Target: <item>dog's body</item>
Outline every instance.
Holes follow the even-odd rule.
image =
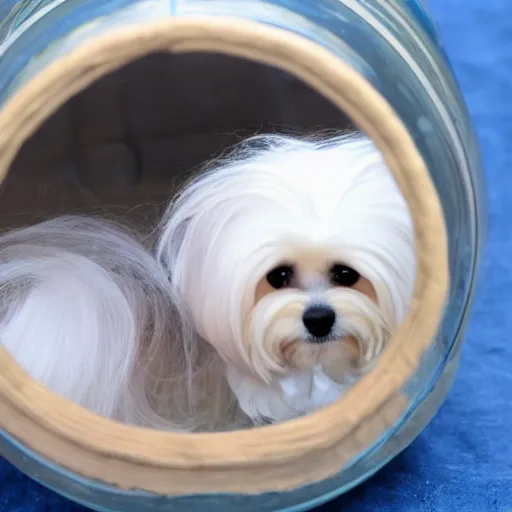
[[[155,258],[132,234],[99,220],[67,217],[10,233],[0,238],[0,285],[2,292],[0,342],[30,374],[58,393],[98,413],[132,423],[181,430],[215,430],[290,419],[332,402],[374,362],[407,310],[415,279],[413,229],[406,205],[380,155],[369,140],[361,137],[344,137],[322,142],[301,141],[281,136],[256,137],[192,181],[171,204],[160,226]]]

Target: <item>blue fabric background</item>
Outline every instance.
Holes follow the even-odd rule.
[[[455,512],[512,512],[512,344],[510,337],[512,328],[512,181],[512,0],[430,0],[431,9],[467,101],[479,135],[485,163],[489,198],[490,230],[479,290],[468,331],[459,374],[446,402],[434,420],[408,449],[370,480],[346,495],[319,509],[323,512]],[[0,512],[85,512],[84,508],[72,504],[37,485],[0,459]],[[0,19],[5,12],[12,0],[0,0]]]

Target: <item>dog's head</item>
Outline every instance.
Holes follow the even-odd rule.
[[[178,301],[199,335],[211,343],[238,374],[268,384],[280,378],[319,367],[337,383],[365,368],[374,361],[406,313],[415,280],[415,260],[412,224],[406,204],[380,154],[368,139],[360,137],[344,137],[322,142],[301,141],[279,136],[254,138],[236,154],[213,167],[189,185],[171,206],[164,222],[158,257],[168,268]]]

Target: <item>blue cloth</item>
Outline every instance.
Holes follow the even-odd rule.
[[[484,157],[489,194],[490,230],[479,290],[468,330],[459,374],[447,400],[433,421],[410,447],[365,484],[320,509],[324,512],[389,512],[512,512],[512,343],[509,337],[512,330],[512,180],[512,5],[509,0],[430,0],[431,9],[466,98],[478,132]],[[44,489],[19,473],[4,461],[0,461],[0,512],[85,512],[84,508],[72,504]],[[0,13],[5,2],[0,0]]]

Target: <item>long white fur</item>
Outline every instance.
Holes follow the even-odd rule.
[[[206,346],[188,346],[181,336],[180,321],[173,304],[168,275],[142,243],[135,232],[115,223],[91,217],[64,216],[26,228],[12,231],[0,237],[0,342],[30,375],[57,393],[99,414],[129,423],[163,429],[186,431],[226,428],[218,422],[233,422],[231,411],[233,402],[214,353]]]
[[[300,319],[304,306],[318,295],[345,313],[338,333],[356,333],[363,349],[365,368],[369,368],[406,312],[414,284],[415,266],[412,225],[405,203],[381,157],[370,141],[361,137],[345,137],[309,142],[277,135],[253,138],[188,184],[169,207],[161,222],[155,258],[133,232],[99,219],[67,216],[0,236],[0,342],[29,374],[61,395],[100,414],[131,423],[176,430],[218,430],[267,421],[280,421],[304,414],[335,400],[364,370],[348,372],[343,380],[329,378],[321,365],[312,365],[311,371],[292,371],[281,361],[278,348],[281,338],[305,336]],[[287,291],[269,295],[255,305],[254,296],[257,281],[292,251],[311,247],[320,248],[359,271],[374,285],[379,305],[353,290]]]
[[[314,389],[314,373],[291,372],[279,355],[279,344],[284,339],[305,337],[301,318],[305,305],[315,299],[315,294],[334,294],[331,300],[343,312],[338,334],[355,334],[362,347],[365,368],[370,366],[406,313],[415,280],[415,259],[412,223],[405,201],[378,151],[369,139],[359,136],[345,136],[327,140],[309,141],[275,135],[253,138],[191,182],[171,205],[163,220],[157,256],[170,275],[175,299],[198,337],[212,344],[224,360],[228,379],[242,409],[254,421],[281,421],[303,413],[291,403],[297,403],[292,385],[283,390],[282,379],[295,378],[299,381],[309,378],[309,390]],[[293,252],[313,249],[332,254],[334,260],[351,266],[373,283],[378,301],[377,307],[366,297],[351,290],[286,290],[273,294],[254,305],[255,291],[258,281]],[[339,382],[331,381],[337,396],[352,383],[361,367],[344,375],[345,387],[339,388]],[[310,410],[321,404],[311,403]]]
[[[145,378],[141,375],[142,350],[153,351],[153,345],[166,338],[172,315],[165,274],[133,235],[108,222],[90,218],[69,216],[55,219],[28,228],[13,231],[0,237],[0,283],[1,299],[0,339],[2,344],[29,374],[60,394],[100,414],[130,422],[144,423],[145,419],[137,415],[148,408],[133,387]]]

